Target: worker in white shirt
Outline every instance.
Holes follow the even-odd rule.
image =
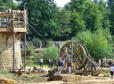
[[[40,68],[43,68],[43,58],[41,58],[40,61]]]

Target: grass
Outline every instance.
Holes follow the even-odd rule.
[[[103,68],[103,69],[106,73],[110,73],[110,68]]]
[[[35,63],[31,62],[32,63],[28,63],[27,66],[36,66],[40,67],[40,64],[39,63]],[[48,64],[43,64],[44,67],[48,67]]]
[[[0,75],[11,74],[7,71],[2,71],[4,72],[0,72]]]

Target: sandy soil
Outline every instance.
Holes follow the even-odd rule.
[[[11,74],[0,75],[0,79],[2,77],[3,79],[3,77],[8,79],[12,79],[16,81],[16,84],[114,84],[114,79],[111,79],[110,77],[96,76],[98,77],[92,76],[82,76],[78,75],[64,74],[60,75],[62,76],[64,80],[54,81],[46,81],[50,78],[48,76],[47,78],[47,73],[43,74],[44,73],[38,73],[32,74],[34,73],[30,74],[25,74],[21,76],[15,76]],[[47,71],[50,69],[48,68],[43,68]],[[69,79],[70,81],[71,82],[68,81]]]

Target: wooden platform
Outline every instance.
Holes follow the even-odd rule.
[[[12,30],[8,28],[0,28],[0,32],[12,32],[12,31],[16,32],[20,32],[21,33],[22,32],[23,33],[27,32],[27,29],[25,28],[14,28],[14,30]]]
[[[25,28],[14,28],[14,32],[27,32],[27,29]]]

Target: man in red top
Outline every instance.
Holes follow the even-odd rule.
[[[69,73],[71,73],[72,67],[72,65],[70,61],[68,61],[67,64],[68,69]]]

